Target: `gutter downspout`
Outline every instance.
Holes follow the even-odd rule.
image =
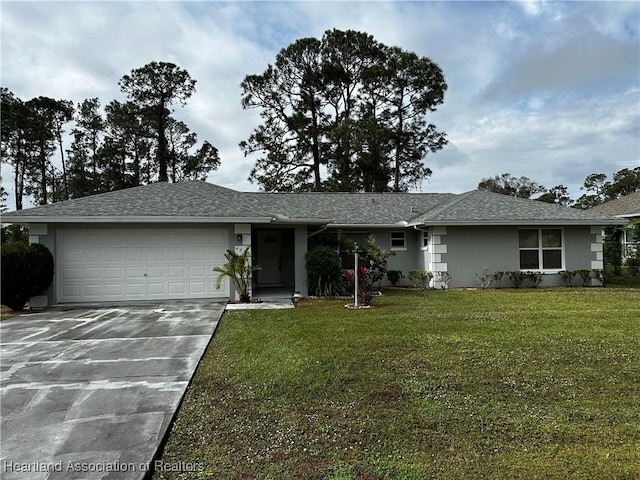
[[[318,230],[307,235],[307,238],[310,238],[325,231],[328,227],[328,224],[325,224]]]

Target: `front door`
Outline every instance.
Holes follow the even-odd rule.
[[[257,276],[258,280],[258,286],[262,287],[277,286],[283,286],[283,280],[282,272],[283,262],[283,232],[278,230],[257,230],[257,250],[258,264],[260,269]]]

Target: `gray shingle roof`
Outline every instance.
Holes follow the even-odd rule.
[[[249,194],[272,205],[282,214],[292,218],[332,218],[332,224],[341,225],[394,225],[409,221],[413,218],[455,198],[456,194],[420,193],[351,193],[343,192],[329,193],[312,192],[308,193],[257,193]]]
[[[342,225],[399,225],[508,224],[535,223],[601,225],[616,223],[621,221],[593,211],[584,211],[482,191],[474,191],[459,195],[447,193],[281,193],[241,192],[200,181],[193,181],[173,184],[164,182],[75,199],[4,214],[2,220],[6,222],[45,222],[94,221],[115,222],[138,221],[211,221],[300,223]]]
[[[2,216],[4,221],[10,221],[14,216],[31,218],[58,217],[64,218],[81,217],[199,217],[232,216],[245,217],[257,216],[245,202],[239,201],[239,192],[203,182],[165,183],[161,182],[142,186],[84,197],[9,213]]]
[[[595,212],[570,208],[533,200],[523,199],[481,190],[474,190],[458,196],[452,201],[414,219],[410,225],[443,225],[466,224],[480,225],[531,224],[557,224],[602,225],[616,223],[612,218]]]
[[[640,190],[614,200],[609,201],[594,207],[590,210],[607,215],[615,216],[628,217],[628,218],[640,216]]]

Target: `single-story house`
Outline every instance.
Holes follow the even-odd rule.
[[[319,234],[353,239],[362,244],[368,235],[373,235],[378,246],[396,253],[389,260],[389,269],[400,270],[406,275],[413,268],[451,274],[450,287],[477,287],[476,273],[519,270],[544,272],[543,285],[560,285],[559,270],[603,269],[602,226],[625,224],[625,219],[477,190],[462,194],[438,193],[283,193],[241,192],[200,181],[178,183],[156,183],[3,214],[2,222],[28,224],[30,241],[44,244],[53,252],[56,267],[54,281],[47,294],[31,301],[38,304],[165,299],[228,298],[234,295],[228,282],[216,289],[214,267],[225,263],[225,250],[251,247],[253,259],[262,269],[255,274],[256,289],[280,288],[307,294],[305,256],[311,238]]]
[[[602,214],[616,217],[626,219],[630,221],[640,221],[640,190],[594,207],[591,210]],[[635,236],[633,231],[625,229],[621,237],[622,251],[622,256],[623,260],[635,256],[637,252],[640,239]]]

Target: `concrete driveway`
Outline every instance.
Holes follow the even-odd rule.
[[[224,303],[205,301],[173,301],[113,307],[53,308],[41,313],[26,314],[0,323],[0,380],[1,408],[0,477],[4,479],[142,479],[165,435],[193,374],[214,332],[225,307]]]

